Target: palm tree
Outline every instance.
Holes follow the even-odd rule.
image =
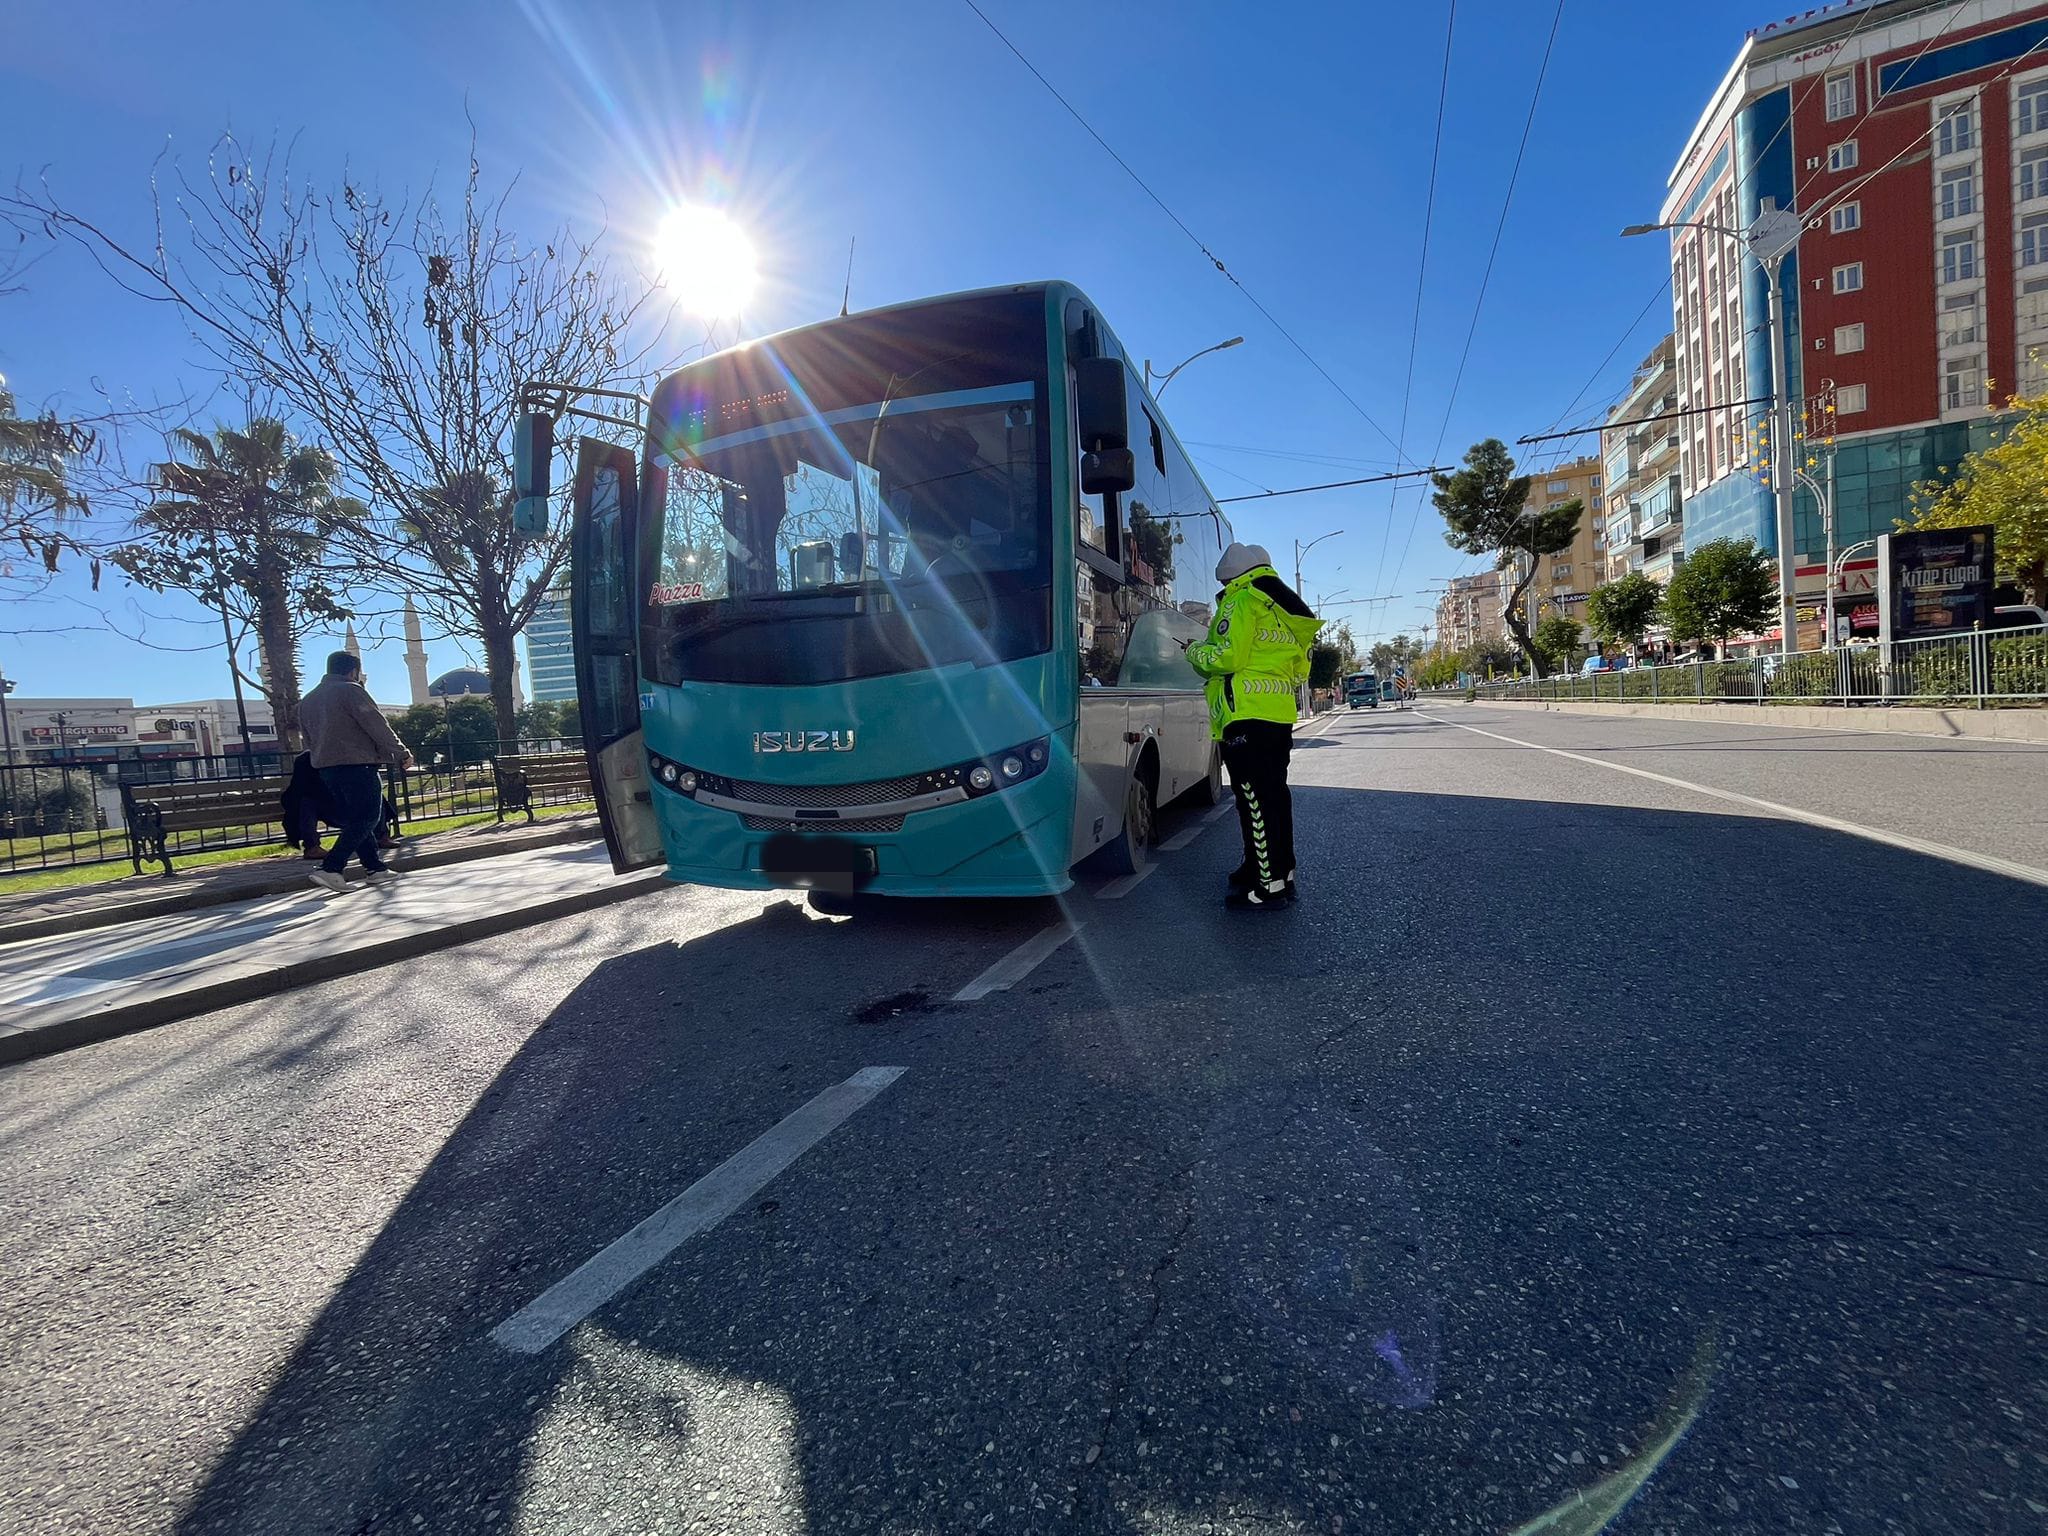
[[[0,378],[0,544],[19,547],[48,570],[55,570],[61,554],[82,548],[61,526],[70,514],[87,512],[86,498],[76,489],[68,472],[71,464],[94,448],[94,433],[80,424],[61,420],[52,413],[27,419],[18,416],[15,398],[4,378]]]
[[[300,444],[281,421],[258,416],[239,431],[217,426],[211,437],[182,428],[173,433],[175,458],[156,467],[155,496],[137,522],[144,539],[115,553],[116,563],[147,587],[182,589],[233,615],[255,633],[262,667],[258,686],[272,706],[278,737],[290,751],[298,749],[300,685],[297,651],[304,632],[348,619],[326,553],[327,536],[339,525],[365,516],[361,504],[335,494],[336,465],[326,450]]]

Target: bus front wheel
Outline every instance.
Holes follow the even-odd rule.
[[[1113,876],[1135,875],[1150,865],[1155,824],[1155,804],[1153,791],[1147,775],[1142,770],[1133,774],[1127,789],[1123,828],[1119,836],[1101,849],[1100,867],[1104,873]]]

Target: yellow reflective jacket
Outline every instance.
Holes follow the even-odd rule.
[[[1290,724],[1296,719],[1296,690],[1309,677],[1308,651],[1321,622],[1269,564],[1245,572],[1223,588],[1207,637],[1187,650],[1188,659],[1196,672],[1204,677],[1214,739],[1221,739],[1226,726],[1236,719],[1255,719]]]

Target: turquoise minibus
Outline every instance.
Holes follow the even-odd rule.
[[[914,896],[1027,896],[1065,891],[1079,865],[1128,874],[1147,864],[1160,806],[1181,797],[1217,802],[1223,783],[1202,689],[1184,651],[1205,633],[1218,591],[1213,569],[1232,531],[1097,307],[1072,285],[1052,282],[953,295],[825,321],[723,351],[663,379],[647,404],[641,451],[584,438],[572,493],[571,594],[581,720],[608,848],[621,871],[664,862],[672,879],[723,887],[801,886]],[[551,451],[552,420],[520,422],[527,465]]]

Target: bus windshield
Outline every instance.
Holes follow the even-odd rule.
[[[959,301],[812,327],[689,370],[665,384],[657,403],[649,503],[641,553],[644,669],[656,682],[823,683],[945,665],[1011,660],[1048,651],[1051,641],[1049,454],[1045,401],[1047,333],[1040,303],[1006,299]]]

